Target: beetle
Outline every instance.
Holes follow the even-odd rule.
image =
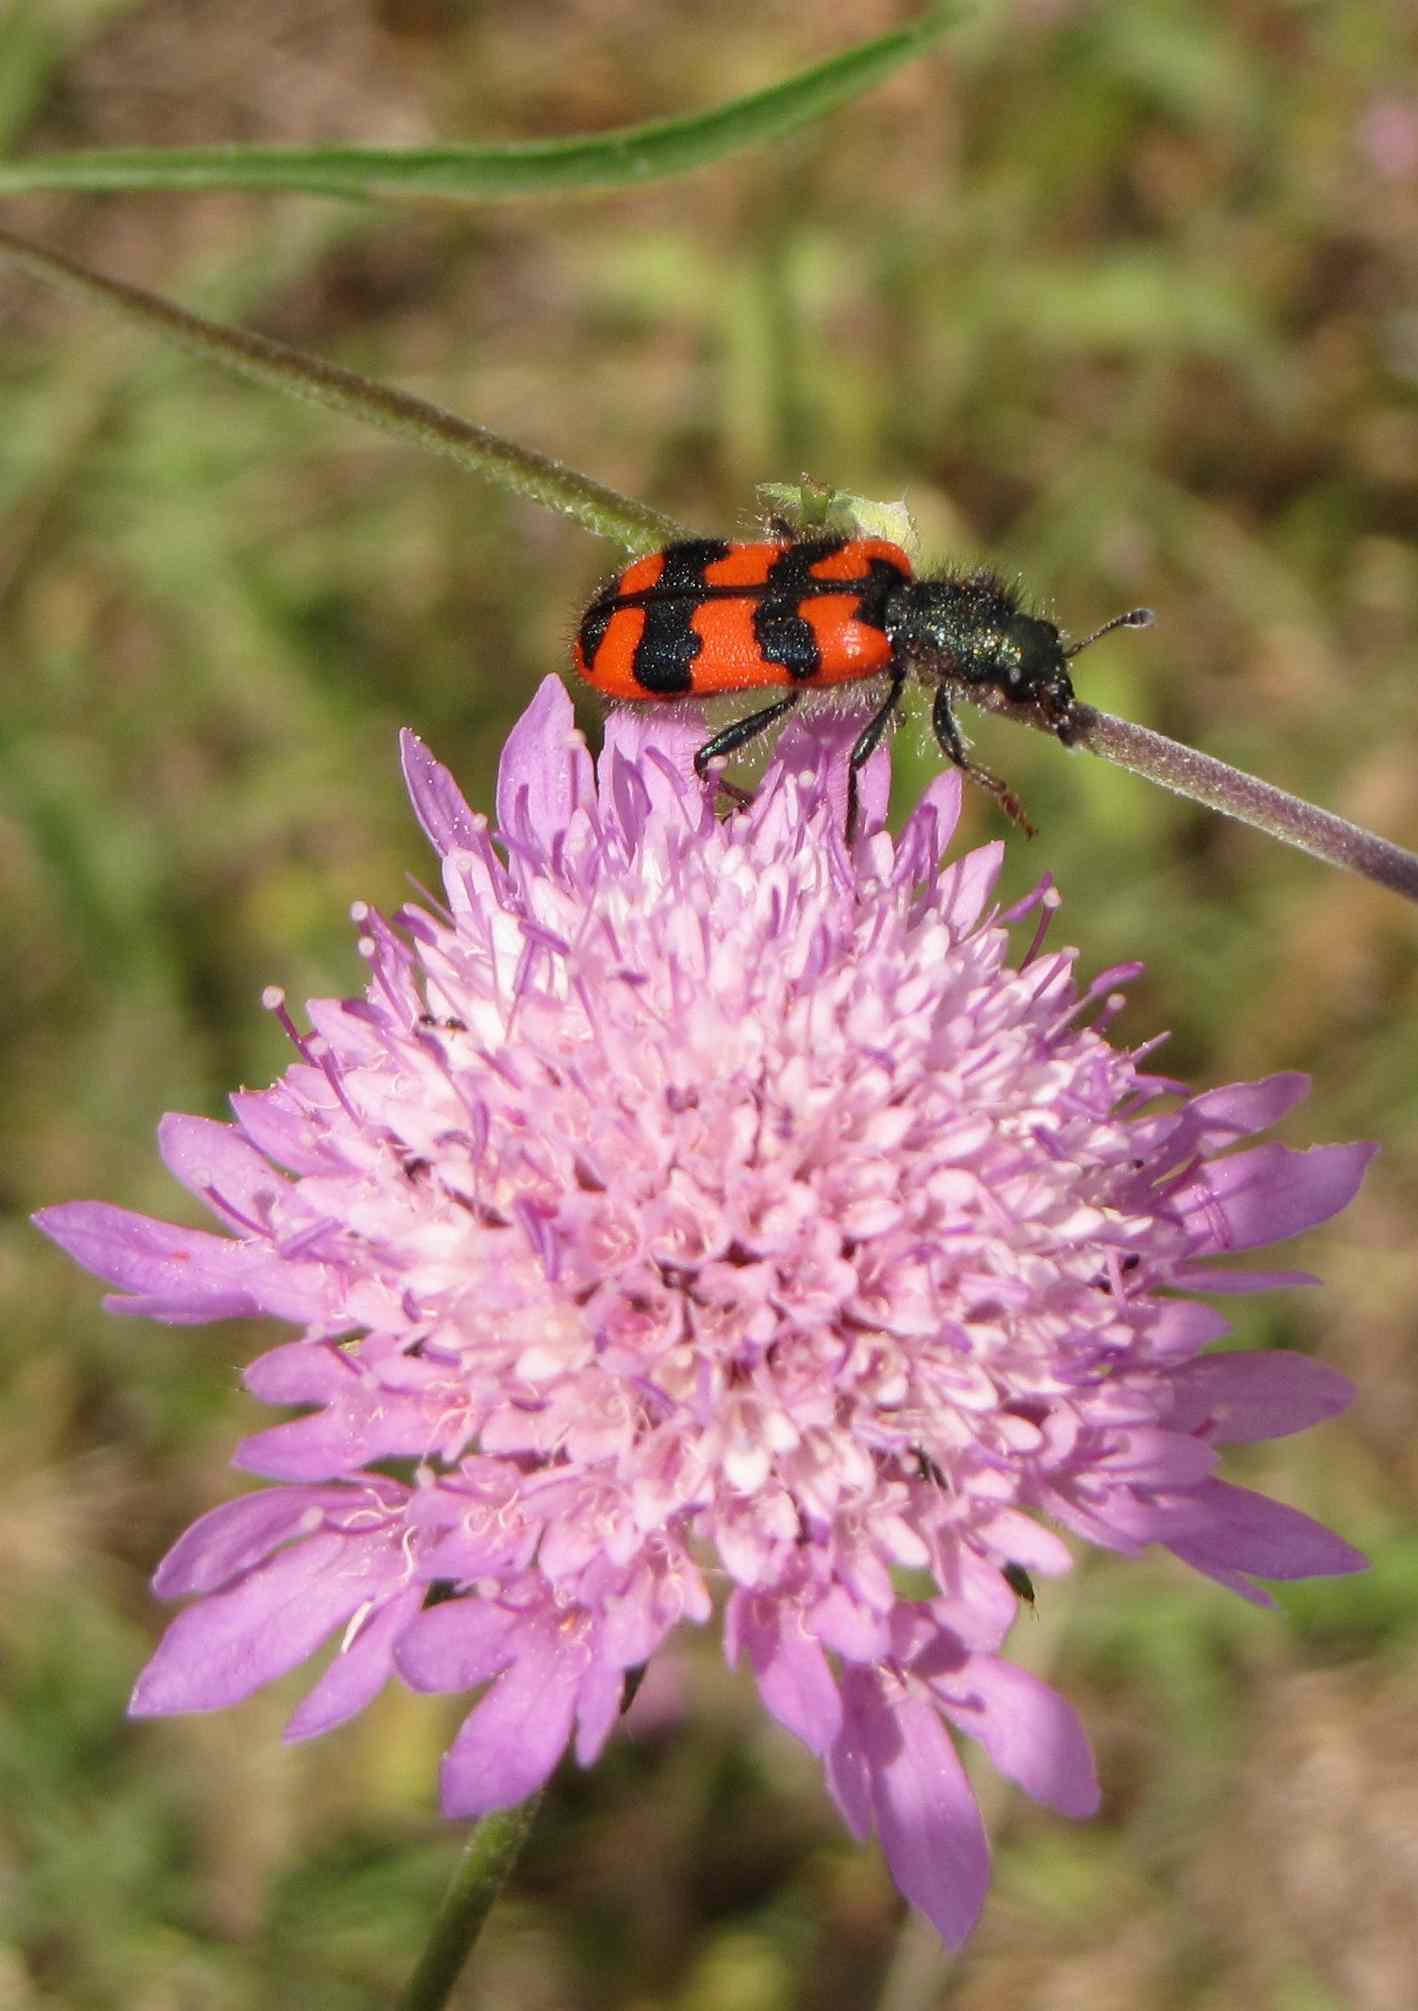
[[[798,535],[781,523],[762,541],[686,540],[635,560],[600,589],[580,621],[572,650],[575,669],[588,683],[613,700],[656,701],[785,687],[788,694],[715,732],[695,754],[696,773],[707,781],[710,764],[737,752],[785,717],[805,692],[871,679],[884,679],[885,693],[850,750],[847,837],[851,843],[857,825],[857,778],[896,716],[908,677],[934,686],[932,723],[941,751],[1027,831],[1033,830],[1008,785],[969,758],[952,707],[952,690],[991,689],[1012,703],[1029,705],[1065,746],[1073,743],[1083,722],[1067,666],[1071,657],[1117,627],[1147,625],[1151,611],[1138,608],[1115,617],[1080,642],[1065,644],[1056,625],[1024,610],[1017,592],[988,570],[918,578],[904,548],[880,537]]]
[[[1037,1596],[1032,1577],[1024,1565],[1012,1560],[1000,1567],[1002,1576],[1017,1598],[1037,1614]]]

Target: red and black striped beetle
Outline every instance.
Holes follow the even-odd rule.
[[[587,682],[612,699],[652,702],[786,686],[788,695],[721,729],[696,752],[695,768],[703,779],[711,762],[732,755],[783,718],[806,692],[872,678],[885,679],[885,693],[851,749],[847,836],[856,833],[856,777],[891,725],[910,675],[934,687],[933,728],[941,750],[1027,830],[1031,829],[1009,787],[969,759],[951,706],[951,687],[992,689],[1011,702],[1031,706],[1066,746],[1078,735],[1079,713],[1067,661],[1115,627],[1147,625],[1150,612],[1139,608],[1113,618],[1081,642],[1065,645],[1055,624],[1024,611],[1015,592],[990,571],[917,578],[906,551],[884,538],[790,535],[784,530],[764,541],[686,540],[636,560],[602,588],[581,619],[573,647],[574,667]]]

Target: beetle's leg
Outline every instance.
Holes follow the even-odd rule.
[[[858,791],[858,774],[876,750],[898,707],[906,679],[905,666],[891,670],[889,687],[881,705],[860,733],[850,753],[845,841],[849,849],[855,840],[859,814]]]
[[[995,797],[1004,813],[1030,837],[1035,836],[1035,828],[1025,814],[1019,800],[1007,784],[987,770],[972,762],[967,753],[951,707],[949,692],[943,683],[936,690],[933,707],[933,730],[944,754],[972,780]]]
[[[708,782],[708,765],[718,759],[731,756],[772,727],[797,705],[800,693],[794,690],[788,697],[728,725],[700,747],[694,757],[694,768],[701,781]],[[719,777],[718,787],[742,806],[752,801],[752,794]]]

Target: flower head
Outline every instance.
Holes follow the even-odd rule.
[[[411,735],[404,758],[415,809],[442,859],[446,909],[356,910],[370,979],[363,999],[312,1002],[293,1066],[270,1090],[233,1097],[234,1125],[169,1116],[160,1135],[167,1165],[221,1220],[222,1235],[178,1228],[93,1202],[46,1210],[40,1224],[78,1260],[122,1289],[115,1309],[181,1323],[271,1313],[302,1330],[247,1370],[251,1393],[301,1414],[245,1441],[237,1464],[276,1483],[211,1511],[179,1540],[155,1578],[162,1595],[193,1595],[138,1682],[139,1714],[218,1708],[292,1668],[339,1631],[338,1652],[290,1721],[295,1738],[327,1730],[361,1708],[394,1671],[418,1690],[485,1689],[445,1758],[442,1800],[459,1817],[514,1804],[542,1783],[569,1743],[587,1764],[613,1729],[625,1682],[680,1620],[706,1621],[723,1585],[728,1652],[748,1659],[770,1712],[817,1753],[848,1824],[880,1835],[899,1886],[956,1943],[972,1926],[987,1882],[987,1843],[947,1727],[970,1732],[1027,1792],[1069,1816],[1090,1814],[1099,1794],[1085,1738],[1068,1704],[997,1653],[1018,1608],[1013,1583],[1070,1568],[1058,1528],[1129,1556],[1154,1543],[1252,1599],[1254,1580],[1355,1570],[1359,1554],[1305,1517],[1216,1477],[1221,1446],[1303,1430],[1349,1401],[1342,1378],[1291,1353],[1203,1355],[1226,1322],[1190,1295],[1294,1283],[1294,1273],[1213,1271],[1210,1260],[1297,1233],[1347,1203],[1370,1151],[1247,1144],[1304,1094],[1293,1075],[1189,1098],[1106,1037],[1122,970],[1078,988],[1070,953],[1045,949],[1048,889],[1007,914],[990,907],[1000,846],[939,866],[959,802],[958,777],[940,778],[895,842],[882,828],[884,770],[863,777],[864,837],[842,845],[845,722],[822,720],[788,734],[751,810],[719,823],[691,771],[694,724],[614,718],[597,771],[552,679],[514,731],[501,764],[498,841]]]

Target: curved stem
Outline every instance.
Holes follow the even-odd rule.
[[[485,1919],[517,1860],[543,1799],[540,1791],[517,1807],[485,1816],[476,1824],[442,1903],[431,1934],[417,1968],[399,2004],[399,2011],[442,2011],[483,1926]]]
[[[33,271],[117,308],[126,318],[167,337],[181,347],[240,376],[371,423],[457,462],[460,466],[505,489],[560,512],[637,553],[651,551],[686,533],[675,521],[530,448],[526,448],[411,395],[377,383],[254,332],[212,322],[142,289],[93,271],[61,254],[0,228],[0,247]]]

